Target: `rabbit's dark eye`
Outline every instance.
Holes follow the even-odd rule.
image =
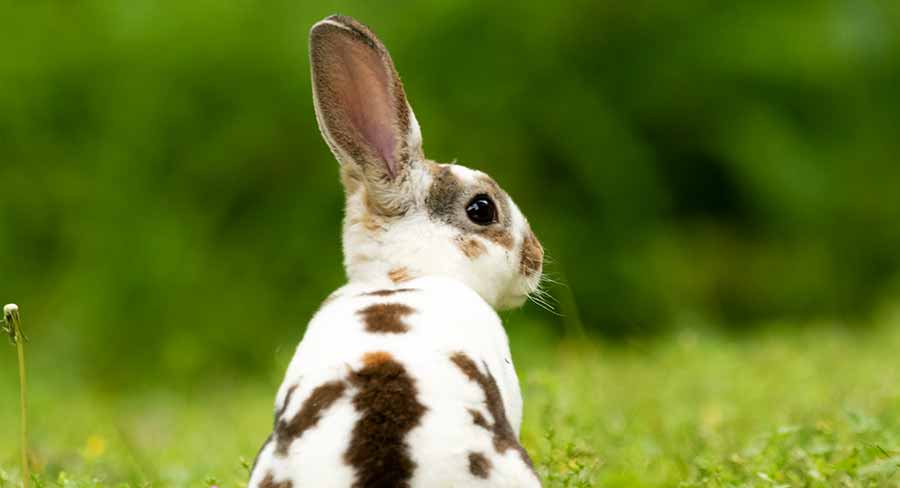
[[[489,225],[497,221],[497,214],[494,202],[487,195],[478,195],[469,202],[466,208],[466,212],[469,219],[473,222],[479,225]]]

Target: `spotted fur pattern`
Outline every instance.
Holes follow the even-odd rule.
[[[330,295],[310,322],[290,364],[276,398],[273,431],[260,450],[248,481],[251,488],[465,488],[469,487],[534,488],[542,486],[527,453],[518,440],[523,404],[505,330],[495,310],[519,306],[539,286],[544,252],[523,214],[504,190],[485,173],[454,164],[441,164],[424,158],[421,133],[389,53],[368,27],[348,17],[332,16],[316,24],[310,32],[311,71],[316,114],[322,134],[340,164],[346,199],[343,241],[348,284]],[[467,218],[466,207],[476,197],[493,201],[496,219],[482,226]]]
[[[404,288],[376,288],[364,283],[350,283],[314,316],[292,360],[276,400],[276,424],[273,440],[264,444],[250,481],[251,488],[289,482],[295,487],[381,487],[439,488],[488,486],[495,487],[540,487],[539,481],[518,438],[522,409],[520,390],[504,330],[496,312],[472,289],[451,278],[435,276],[414,279]],[[402,316],[408,330],[398,333],[371,331],[363,310],[401,304],[413,312]]]

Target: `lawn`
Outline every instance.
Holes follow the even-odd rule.
[[[510,332],[526,404],[523,439],[548,487],[614,486],[754,486],[847,486],[900,487],[900,319],[883,319],[878,327],[855,334],[830,324],[787,332],[779,323],[747,337],[688,331],[643,342],[611,343],[593,340],[556,340],[550,330],[523,323]],[[33,462],[39,473],[39,486],[243,486],[256,449],[270,428],[272,399],[292,346],[276,352],[271,374],[261,379],[222,378],[212,373],[205,385],[167,388],[163,378],[111,391],[98,388],[63,356],[41,357],[39,341],[29,343],[33,360],[30,409]],[[0,440],[0,487],[17,486],[17,406],[13,348],[1,356],[3,436]]]

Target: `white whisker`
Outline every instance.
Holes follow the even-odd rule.
[[[558,316],[562,317],[563,315],[557,311],[553,304],[552,304],[547,300],[547,296],[548,297],[558,303],[558,301],[543,290],[538,290],[534,293],[528,295],[528,299],[544,310]]]

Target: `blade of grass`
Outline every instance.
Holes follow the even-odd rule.
[[[28,450],[27,445],[27,389],[25,363],[24,343],[27,339],[21,328],[18,306],[14,304],[9,304],[3,307],[4,317],[10,338],[17,348],[20,390],[20,410],[21,436],[20,440],[21,454],[22,484],[23,488],[28,488],[30,477],[27,454]]]

